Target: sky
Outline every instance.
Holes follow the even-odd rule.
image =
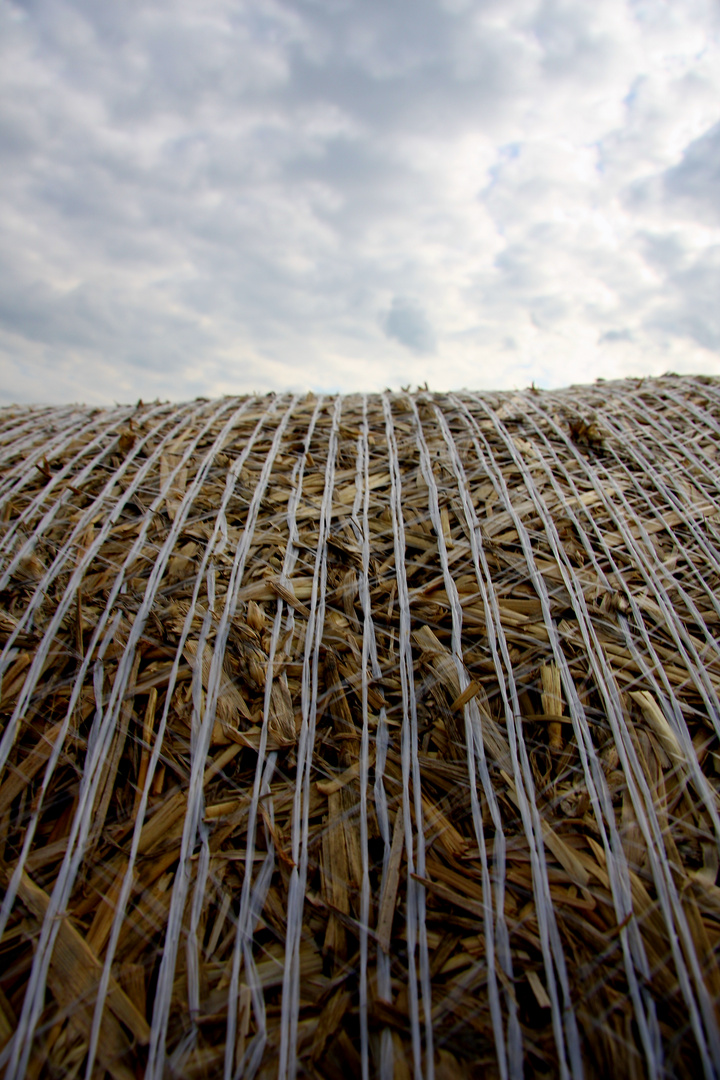
[[[0,0],[0,403],[103,403],[290,390],[373,391],[427,383],[431,390],[554,387],[612,377],[720,372],[720,6],[716,0],[160,0]]]

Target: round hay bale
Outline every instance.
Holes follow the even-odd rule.
[[[0,411],[0,875],[0,1061],[5,1077],[368,1077],[719,1076],[720,812],[720,380],[669,376],[545,392],[262,397],[98,408],[11,408]]]

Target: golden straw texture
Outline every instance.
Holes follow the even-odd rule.
[[[546,392],[253,397],[119,407],[0,410],[0,1065],[6,1077],[181,1077],[456,1078],[719,1076],[720,1072],[720,459],[720,380],[670,376]]]

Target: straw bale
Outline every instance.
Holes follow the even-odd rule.
[[[720,1076],[720,380],[667,376],[551,392],[248,397],[95,409],[4,409],[0,413],[0,1065],[6,1078],[37,1077],[438,1077]]]

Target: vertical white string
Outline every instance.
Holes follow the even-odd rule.
[[[507,1077],[507,1058],[495,964],[497,948],[491,886],[481,811],[477,794],[474,739],[472,720],[472,703],[468,703],[464,710],[466,733],[466,751],[469,776],[469,786],[473,824],[481,860],[481,866],[485,938],[488,978],[488,988],[491,1018],[499,1067],[502,1080]],[[461,693],[469,686],[469,678],[462,657],[462,611],[456,585],[451,573],[440,510],[438,490],[419,414],[415,402],[408,397],[408,401],[415,420],[417,444],[420,456],[421,472],[428,489],[428,508],[431,521],[435,530],[439,557],[447,596],[450,604],[452,623],[451,647]]]
[[[528,842],[539,933],[543,957],[561,1077],[568,1077],[567,1052],[573,1077],[581,1077],[583,1072],[577,1023],[571,999],[566,965],[550,893],[541,823],[537,807],[533,777],[519,719],[520,705],[504,634],[499,639],[508,676],[512,708],[506,708],[507,729],[519,810]],[[503,473],[490,446],[475,419],[465,405],[453,395],[470,430],[476,455],[510,514],[514,512]],[[526,553],[528,569],[539,594],[541,590],[540,577],[530,548]],[[496,625],[500,625],[500,614],[491,577],[488,581],[488,596],[493,606]],[[496,412],[474,397],[495,425],[499,425]],[[562,1007],[558,991],[558,980],[562,994]],[[479,440],[484,444],[485,453],[481,447]]]
[[[252,952],[250,947],[254,925],[257,921],[251,889],[255,850],[255,839],[257,815],[264,784],[269,788],[269,779],[263,779],[264,770],[268,778],[272,773],[277,755],[275,751],[269,756],[267,771],[265,765],[275,655],[281,629],[284,603],[278,598],[270,645],[264,695],[263,722],[258,750],[254,783],[247,823],[245,867],[233,954],[232,974],[228,992],[227,1023],[224,1066],[224,1078],[230,1080],[234,1075],[234,1059],[238,1002],[240,965],[242,957]],[[298,557],[298,549],[294,542],[297,538],[297,511],[302,495],[304,477],[310,445],[323,401],[320,396],[316,402],[305,437],[302,454],[295,463],[291,476],[291,489],[287,509],[288,539],[281,576],[282,582],[287,588]],[[271,876],[274,865],[274,848],[272,837],[268,834],[268,850],[258,880],[263,874]],[[289,608],[286,630],[291,631],[294,621],[293,609]],[[264,1026],[256,1012],[259,1031],[264,1031]],[[243,1062],[238,1062],[238,1070],[243,1066]]]
[[[293,398],[276,431],[251,500],[244,529],[235,554],[223,610],[218,625],[205,702],[205,710],[198,740],[197,755],[192,763],[178,869],[174,881],[162,958],[158,978],[145,1080],[160,1080],[164,1071],[166,1052],[165,1042],[171,1002],[177,950],[180,937],[183,913],[191,876],[190,858],[202,812],[204,771],[215,719],[217,700],[221,688],[224,655],[231,622],[236,610],[239,590],[260,507],[279,448],[297,398]]]
[[[587,788],[604,849],[628,982],[650,1075],[662,1070],[662,1048],[652,999],[645,984],[650,978],[650,971],[636,920],[629,921],[633,909],[626,857],[618,832],[606,779],[597,757],[584,709],[581,704],[560,640],[556,625],[550,614],[550,599],[544,580],[540,575],[536,581],[540,591],[545,624],[568,704]],[[552,469],[546,466],[546,473],[557,498],[578,529],[579,536],[584,539],[584,533],[556,480]],[[564,475],[580,506],[585,509],[571,476],[563,470],[562,463],[555,459],[555,469]],[[586,549],[601,580],[605,577],[589,544],[585,539]],[[544,461],[536,444],[535,449],[539,461]],[[554,551],[552,535],[548,541]],[[536,501],[542,499],[541,493],[537,492]],[[636,969],[643,983],[638,982]],[[571,575],[573,568],[566,564]]]
[[[385,393],[382,399],[385,419],[391,484],[390,508],[392,520],[399,614],[399,638],[398,642],[403,716],[401,738],[401,759],[403,783],[403,807],[407,863],[406,922],[409,1008],[415,1075],[423,1076],[418,992],[416,969],[416,947],[419,955],[421,991],[425,1025],[425,1075],[432,1080],[434,1073],[432,1007],[425,909],[425,888],[413,875],[425,878],[425,849],[420,767],[419,769],[417,719],[410,634],[411,624],[410,604],[405,566],[405,532],[402,505],[402,488],[401,471],[389,397]],[[414,805],[415,837],[410,802],[411,775]]]
[[[476,754],[483,789],[495,830],[493,853],[495,876],[495,945],[502,968],[511,986],[513,977],[508,931],[504,913],[505,871],[505,839],[499,805],[487,764],[481,731],[482,722],[476,702],[472,701],[466,707],[466,737],[469,755]],[[435,405],[434,413],[448,450],[467,524],[473,565],[484,608],[487,632],[499,685],[504,687],[505,675],[497,652],[496,633],[502,633],[502,625],[494,626],[485,581],[481,567],[481,529],[469,491],[469,484],[450,428],[440,408]],[[515,995],[510,988],[505,995],[509,1017],[506,1041],[494,1017],[493,1022],[499,1066],[502,1077],[508,1073],[515,1080],[522,1078],[522,1037]],[[445,550],[444,562],[447,568],[444,572],[448,597],[453,596],[453,632],[457,628],[457,637],[454,645],[457,664],[461,656],[461,624],[462,612],[456,613],[455,605],[459,606],[457,589],[450,573]],[[489,884],[485,880],[487,859],[481,815],[475,827],[483,865],[483,897],[490,894]],[[471,755],[469,762],[471,790],[475,787],[474,762]],[[440,545],[442,521],[436,531]],[[463,669],[462,690],[468,681]],[[448,577],[452,584],[448,591]],[[490,960],[488,956],[488,968],[490,973]]]
[[[318,528],[318,542],[311,594],[310,615],[306,632],[301,689],[302,721],[297,750],[297,763],[292,822],[292,857],[294,865],[290,875],[288,897],[286,942],[281,1011],[281,1036],[278,1073],[279,1080],[294,1080],[297,1067],[300,961],[299,955],[307,869],[310,786],[310,775],[315,735],[318,686],[319,654],[325,615],[327,568],[327,543],[332,515],[332,504],[342,400],[339,395],[335,401],[328,443],[328,452]]]
[[[351,518],[357,533],[362,539],[362,565],[359,591],[363,610],[363,632],[361,669],[362,721],[359,767],[360,807],[360,841],[362,870],[359,938],[360,956],[359,1005],[362,1080],[369,1080],[368,984],[367,965],[370,898],[367,801],[369,766],[368,668],[370,643],[369,576],[369,547],[368,524],[369,502],[369,449],[367,413],[367,396],[362,396],[362,426],[357,440],[355,486],[355,494]],[[361,504],[363,512],[361,524],[358,516]]]
[[[213,554],[222,540],[225,523],[225,510],[234,491],[241,471],[269,419],[273,416],[278,402],[272,401],[255,425],[242,450],[228,470],[224,489],[212,534],[206,545],[197,573],[188,611],[186,615],[169,677],[164,708],[153,743],[144,785],[136,816],[128,861],[117,905],[106,954],[106,958],[96,1001],[91,1040],[86,1073],[89,1078],[92,1067],[112,963],[133,882],[134,870],[150,792],[162,747],[180,663],[195,615],[200,589]],[[238,422],[254,401],[247,398],[232,414],[209,451],[192,487],[185,495],[176,519],[185,520],[193,501],[217,455],[226,444]]]
[[[361,746],[361,758],[365,760],[364,734],[368,719],[368,668],[376,680],[382,676],[378,658],[370,589],[370,535],[369,512],[370,490],[369,467],[369,433],[367,396],[362,397],[362,422],[356,461],[356,492],[351,520],[361,541],[362,559],[358,588],[363,617],[362,669],[363,742]],[[384,774],[389,738],[389,734],[385,706],[381,705],[378,717],[375,738],[375,778],[373,791],[375,811],[383,844],[383,864],[379,892],[382,897],[387,878],[391,849],[391,834],[386,793],[384,786]],[[391,1001],[390,958],[379,945],[376,952],[377,970],[377,991],[380,999]],[[385,1026],[380,1036],[380,1052],[379,1073],[381,1080],[393,1080],[393,1050],[391,1033]],[[363,878],[361,902],[361,931],[366,926],[369,915],[369,869],[364,861],[368,859],[367,842],[361,835],[363,866]],[[364,1024],[367,1024],[367,934],[364,951],[361,937],[361,1039]],[[367,838],[367,769],[364,769],[366,782],[361,781],[361,797],[365,790],[364,820],[365,836]],[[361,1060],[366,1051],[361,1043]],[[362,502],[362,520],[358,516]],[[363,1024],[363,1001],[365,1010],[365,1019]]]

